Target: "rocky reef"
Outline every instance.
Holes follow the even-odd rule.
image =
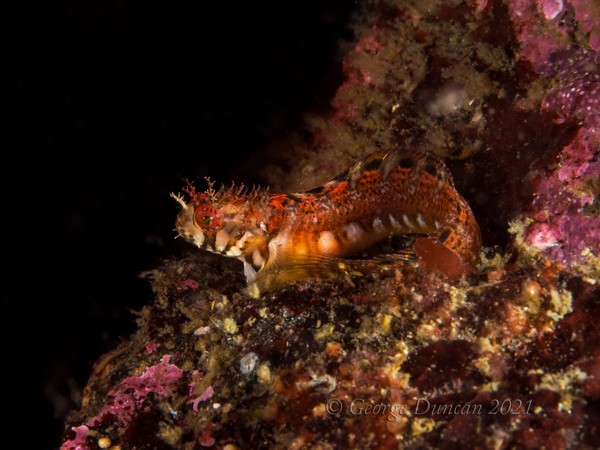
[[[139,331],[96,363],[79,410],[71,415],[65,430],[62,450],[90,449],[313,448],[596,448],[600,446],[600,307],[600,210],[597,203],[600,186],[600,8],[595,0],[389,1],[367,3],[354,28],[355,42],[343,44],[342,79],[328,112],[307,117],[304,128],[264,151],[271,162],[261,175],[275,191],[289,192],[316,187],[356,160],[378,148],[403,147],[432,151],[447,161],[458,189],[471,205],[482,231],[484,246],[477,272],[452,282],[422,263],[388,265],[354,276],[352,281],[314,280],[296,283],[257,299],[247,296],[240,262],[193,250],[143,275],[151,282],[156,300],[138,313]]]

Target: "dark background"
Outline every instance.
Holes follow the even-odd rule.
[[[14,415],[29,431],[23,444],[28,448],[56,448],[65,416],[74,407],[94,361],[136,328],[133,311],[153,300],[147,282],[137,278],[140,272],[157,266],[161,259],[176,255],[184,248],[173,240],[174,220],[178,207],[167,195],[181,188],[181,178],[202,179],[206,174],[223,181],[235,175],[243,181],[257,181],[249,163],[270,140],[284,137],[301,123],[301,115],[313,108],[325,108],[340,76],[338,42],[351,36],[348,24],[357,5],[349,0],[257,2],[177,1],[159,3],[128,0],[47,1],[23,6],[11,20],[14,31],[9,50],[9,64],[0,71],[0,118],[9,158],[3,161],[4,255],[12,270],[4,274],[3,302],[10,345],[4,369],[16,383],[8,384],[24,410]]]

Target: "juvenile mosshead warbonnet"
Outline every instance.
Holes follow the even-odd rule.
[[[254,295],[273,290],[293,281],[322,276],[326,277],[337,276],[345,265],[345,258],[370,248],[377,242],[394,235],[418,234],[411,249],[398,254],[399,260],[419,259],[453,279],[474,270],[481,247],[480,231],[473,214],[464,198],[456,191],[449,171],[441,161],[433,156],[417,151],[376,151],[322,186],[303,193],[271,194],[262,189],[221,188],[216,192],[210,183],[207,192],[197,192],[189,182],[185,190],[187,198],[172,194],[183,208],[176,221],[178,234],[202,249],[240,259],[243,263],[250,293]]]

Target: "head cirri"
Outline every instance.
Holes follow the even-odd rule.
[[[234,257],[238,257],[243,254],[246,242],[250,238],[265,234],[266,228],[254,211],[248,195],[243,187],[220,188],[217,192],[213,188],[213,183],[207,177],[208,187],[207,191],[198,193],[189,181],[184,191],[186,196],[177,195],[172,193],[171,196],[183,207],[176,220],[176,230],[180,236],[192,243],[198,247],[212,252]]]

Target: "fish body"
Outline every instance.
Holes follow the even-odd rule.
[[[292,281],[319,276],[331,276],[345,266],[344,259],[368,249],[378,242],[393,235],[418,234],[412,249],[398,256],[402,259],[418,258],[453,279],[472,271],[478,260],[481,247],[480,231],[474,216],[466,201],[455,189],[450,172],[438,158],[424,153],[393,150],[375,152],[322,186],[303,193],[272,194],[260,189],[248,190],[222,187],[218,192],[212,189],[198,194],[191,184],[186,189],[187,199],[174,195],[183,208],[177,219],[176,227],[179,234],[200,248],[242,260],[251,291],[254,295],[272,290]]]

